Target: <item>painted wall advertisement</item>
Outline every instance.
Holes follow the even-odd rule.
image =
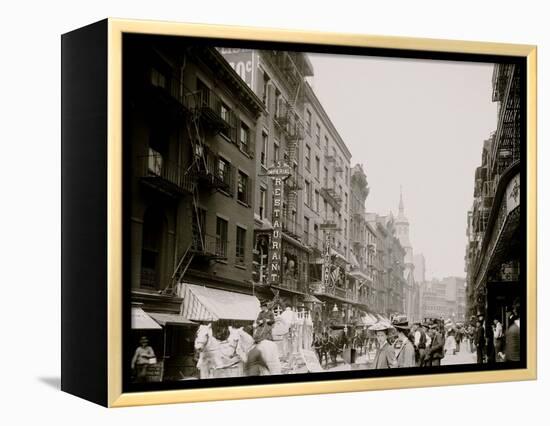
[[[229,64],[245,82],[252,90],[254,87],[253,75],[254,65],[254,57],[252,49],[228,48],[219,48],[218,51],[222,54]]]

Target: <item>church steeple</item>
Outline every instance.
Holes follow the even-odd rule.
[[[401,223],[405,223],[404,222],[408,224],[408,221],[404,213],[404,207],[403,196],[402,185],[400,185],[400,194],[399,209],[397,218],[397,222]]]

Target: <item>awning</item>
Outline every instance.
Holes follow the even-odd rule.
[[[133,306],[131,309],[131,329],[161,329],[162,327],[149,316],[143,309],[139,307]]]
[[[355,278],[357,278],[366,281],[372,282],[372,279],[367,275],[361,271],[359,270],[353,270],[348,273],[348,274]]]
[[[228,320],[242,320],[255,321],[260,310],[260,304],[258,299],[254,296],[233,292],[215,289],[197,285],[184,283],[179,287],[179,296],[183,298],[182,309],[182,315],[189,320],[198,321],[216,321],[221,319]]]
[[[309,294],[306,294],[304,297],[303,302],[306,303],[315,303],[322,304],[323,302],[313,295]]]
[[[199,325],[187,319],[183,316],[174,314],[162,313],[150,312],[149,315],[151,317],[159,324],[163,326],[167,324],[189,326],[197,326]]]

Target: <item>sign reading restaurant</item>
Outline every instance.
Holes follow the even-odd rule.
[[[284,181],[291,175],[291,169],[289,165],[278,160],[273,166],[268,169],[266,175],[272,178],[273,184],[273,202],[272,217],[273,235],[271,241],[271,245],[269,263],[269,280],[271,284],[279,285],[281,281],[282,236],[282,215],[284,191]]]

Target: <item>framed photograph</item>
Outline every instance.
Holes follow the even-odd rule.
[[[536,379],[536,46],[323,33],[205,25],[108,19],[62,35],[62,390],[106,406],[120,406]]]

